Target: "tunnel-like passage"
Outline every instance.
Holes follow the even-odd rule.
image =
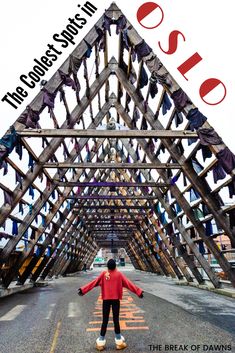
[[[199,284],[211,283],[216,289],[224,285],[235,285],[234,178],[235,156],[182,89],[178,85],[145,41],[139,35],[114,2],[52,78],[47,82],[43,82],[41,91],[0,140],[0,167],[2,171],[0,187],[2,204],[0,210],[0,278],[2,288],[8,288],[15,280],[19,286],[28,281],[32,283],[59,275],[67,275],[91,266],[99,249],[108,247],[114,255],[120,248],[124,248],[135,269]]]

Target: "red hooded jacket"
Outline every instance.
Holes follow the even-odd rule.
[[[116,269],[114,270],[104,271],[94,280],[90,282],[86,285],[80,288],[83,294],[85,294],[97,286],[101,286],[101,294],[103,300],[122,299],[123,291],[123,287],[128,289],[132,292],[138,296],[141,296],[143,290],[138,287],[124,276],[124,275]]]

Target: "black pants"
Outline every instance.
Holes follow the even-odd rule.
[[[120,300],[116,299],[118,300],[103,300],[103,321],[102,323],[100,335],[103,336],[105,336],[109,319],[110,309],[112,305],[112,307],[113,318],[115,334],[120,334],[119,316],[120,308]]]

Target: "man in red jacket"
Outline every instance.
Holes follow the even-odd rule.
[[[112,258],[107,262],[108,271],[104,271],[94,280],[83,287],[79,288],[78,293],[80,296],[85,294],[97,286],[101,286],[101,293],[103,301],[103,320],[101,328],[100,337],[96,341],[96,348],[100,351],[104,350],[106,342],[105,337],[106,332],[109,319],[110,308],[112,307],[114,327],[115,333],[115,338],[116,348],[119,350],[123,349],[127,347],[125,340],[120,331],[119,317],[120,307],[120,300],[122,299],[123,291],[123,287],[128,289],[134,293],[141,298],[143,298],[143,290],[138,287],[124,276],[123,274],[116,269],[116,263]]]

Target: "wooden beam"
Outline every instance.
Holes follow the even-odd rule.
[[[87,228],[92,227],[98,228],[97,227],[107,228],[109,229],[115,227],[120,229],[122,228],[126,229],[126,226],[133,228],[131,227],[135,227],[134,228],[138,225],[133,222],[131,223],[121,223],[123,222],[115,223],[108,222],[104,223],[103,222],[99,223],[86,223],[85,225]]]
[[[126,234],[129,233],[133,233],[133,230],[120,229],[122,230],[116,229],[113,230],[109,229],[97,229],[91,228],[91,231],[98,232],[98,233],[101,232],[107,232],[111,234],[113,233],[120,232],[125,232]],[[112,234],[115,235],[117,234]]]
[[[113,247],[123,247],[123,243],[124,244],[126,245],[127,241],[128,243],[130,239],[126,238],[121,238],[120,236],[120,239],[114,240],[113,241]],[[107,238],[98,238],[97,236],[96,240],[98,244],[99,242],[100,247],[104,247],[100,244],[106,244],[107,247],[111,247],[111,241],[106,239]]]
[[[208,263],[200,253],[198,249],[195,245],[185,229],[178,221],[175,216],[170,205],[164,199],[160,189],[155,188],[154,192],[158,195],[159,200],[171,219],[172,219],[174,223],[179,230],[182,236],[186,240],[187,238],[187,243],[191,249],[194,253],[197,259],[204,269],[208,276],[211,280],[215,286],[219,287],[219,281],[218,279],[211,269]],[[187,201],[183,199],[179,189],[174,184],[171,188],[172,193],[177,200],[180,206],[184,209]],[[196,229],[199,223],[200,226],[200,223],[196,220],[190,205],[189,203],[186,207],[186,213],[193,224],[193,221]],[[146,145],[144,140],[140,140],[140,144],[150,160],[155,161],[157,158],[151,154]],[[123,143],[126,148],[129,148],[129,153],[133,160],[136,160],[137,158],[135,150],[129,144],[122,140]],[[201,275],[197,269],[196,277],[199,282],[204,280]],[[159,172],[163,179],[167,179],[165,173]],[[200,228],[200,233],[203,233],[205,230],[202,225],[202,231]],[[143,174],[146,178],[146,171],[143,171]],[[210,237],[206,237],[207,241]],[[129,120],[124,120],[128,122],[129,124]]]
[[[182,165],[182,169],[185,175],[189,180],[194,188],[200,195],[202,199],[211,211],[217,223],[226,233],[233,242],[234,237],[227,221],[221,214],[221,211],[217,201],[210,195],[209,185],[205,179],[199,179],[197,174],[194,170],[189,161],[186,161],[186,157],[179,152],[172,142],[162,138],[162,142],[173,159],[183,164]],[[227,272],[232,283],[235,287],[235,271],[225,257],[220,252],[218,247],[211,238],[206,236],[204,228],[196,218],[190,205],[182,196],[181,192],[175,183],[171,188],[172,195],[177,199],[180,206],[194,225],[196,230],[200,233],[205,243],[213,254],[225,272]],[[154,114],[151,109],[147,106],[147,112],[144,106],[140,101],[134,86],[130,84],[122,70],[116,65],[115,71],[119,80],[121,80],[123,85],[132,99],[145,117],[150,126],[154,129],[164,130],[164,128],[160,121],[154,119]],[[219,287],[220,285],[218,278],[213,272],[208,264],[195,247],[194,252],[195,256],[197,251],[197,258],[202,265],[215,287]],[[159,159],[148,153],[148,156],[152,162],[156,161]],[[158,171],[163,180],[167,180],[165,173]],[[145,140],[142,139],[142,144],[145,144]],[[117,103],[114,105],[117,107]]]
[[[61,168],[66,169],[70,168],[79,169],[180,169],[182,165],[175,163],[105,163],[101,163],[95,162],[97,163],[45,163],[42,168]]]
[[[189,131],[185,130],[148,130],[141,131],[137,130],[107,130],[89,129],[85,130],[77,129],[25,129],[25,130],[17,132],[20,137],[32,137],[36,138],[41,137],[53,137],[58,138],[62,137],[67,138],[76,137],[99,138],[97,137],[104,138],[164,138],[199,138],[196,132]]]
[[[6,219],[22,198],[23,196],[42,170],[42,165],[35,163],[33,171],[29,170],[26,175],[22,183],[22,188],[16,187],[13,193],[14,195],[11,208],[5,206],[5,205],[1,207],[0,216],[0,225],[4,223]],[[56,138],[51,140],[49,146],[46,147],[40,155],[39,158],[40,162],[45,163],[52,157],[60,146],[63,141],[63,138]],[[103,70],[99,77],[92,85],[90,91],[90,99],[93,99],[102,87],[109,76],[110,76],[112,68],[112,63],[110,66]],[[89,100],[85,95],[82,99],[79,105],[78,104],[71,114],[70,119],[70,127],[74,126],[79,120],[79,118],[84,112],[89,105]],[[3,250],[4,258],[7,258],[17,243],[18,236],[16,236],[14,242],[8,242]],[[67,127],[68,123],[66,119],[61,127]]]
[[[120,224],[121,223],[117,224],[116,223],[112,224],[113,228],[112,228],[110,224],[106,223],[102,223],[98,225],[94,223],[85,224],[87,232],[90,228],[98,230],[102,229],[106,229],[110,230],[115,229],[125,230],[134,229],[136,230],[137,225],[133,223],[131,224],[126,223]]]
[[[88,196],[90,195],[86,195],[82,196],[68,196],[67,199],[80,200],[157,200],[157,197],[148,195],[144,196],[126,195],[128,196],[116,195],[96,195]]]
[[[120,234],[118,239],[117,237],[114,239],[107,238],[107,234],[106,236],[105,234],[103,238],[100,234],[96,234],[95,238],[96,243],[105,242],[109,244],[109,246],[110,248],[112,244],[113,247],[118,247],[119,242],[121,241],[129,242],[132,236],[132,234],[131,233],[128,237],[124,237]]]
[[[66,194],[66,192],[68,196],[71,191],[71,189],[67,189],[63,196],[64,197],[59,198],[57,202],[54,202],[54,207],[52,211],[47,214],[46,220],[46,224],[45,228],[43,227],[39,227],[38,232],[37,230],[36,235],[35,240],[30,241],[35,245],[49,223],[53,220],[54,216],[59,210],[65,199]],[[17,264],[14,265],[14,269],[12,269],[11,273],[12,274],[7,276],[8,285],[11,281],[15,276],[18,270],[22,265],[28,256],[30,256],[31,251],[31,247],[28,247],[28,250],[23,253],[19,260]],[[36,209],[36,204],[34,204],[34,211],[32,215],[27,215],[25,219],[23,220],[22,224],[25,227],[26,231],[30,224],[31,223],[27,221],[28,217],[32,217],[32,219],[34,219],[36,214],[37,214]],[[94,176],[94,171],[90,171],[87,181],[91,180]],[[74,149],[71,153],[71,157],[68,158],[75,158],[76,156],[76,152]],[[86,139],[83,139],[80,141],[81,145],[85,145],[87,141]],[[19,236],[19,240],[24,233],[22,230],[22,235],[18,234],[19,235],[12,239],[16,241],[16,239]],[[37,202],[41,203],[42,202],[40,209],[45,201],[40,198]],[[48,191],[43,191],[43,196],[44,196],[46,192],[49,193],[49,197],[52,190]],[[76,176],[77,180],[79,180],[81,173],[79,172]],[[4,248],[1,253],[1,261],[3,258],[3,253],[5,248]],[[103,154],[99,157],[102,159],[106,156]],[[94,152],[92,152],[91,156],[93,159]],[[7,243],[7,247],[9,245],[10,241]],[[21,225],[18,229],[20,230]],[[99,122],[99,118],[97,122],[98,123]],[[69,214],[70,210],[68,210]],[[64,221],[63,219],[62,224]]]
[[[90,227],[92,228],[87,228],[88,233],[89,231],[96,232],[107,232],[111,233],[118,232],[126,232],[124,233],[132,232],[135,230],[130,228],[130,227],[127,229],[121,228],[123,229],[119,228],[98,228]]]
[[[132,221],[125,220],[119,221],[117,221],[111,222],[111,220],[103,221],[93,220],[95,221],[87,221],[85,222],[85,226],[90,225],[111,225],[109,224],[114,225],[126,225],[124,226],[132,225],[136,225],[136,222]]]
[[[130,209],[135,209],[140,210],[145,209],[152,209],[152,207],[150,206],[116,206],[100,205],[102,206],[96,205],[87,205],[83,206],[83,205],[80,207],[74,207],[73,210],[76,211],[80,211],[82,209],[102,209],[113,210]]]
[[[87,231],[89,228],[100,229],[100,228],[105,229],[113,230],[114,229],[119,229],[126,230],[128,226],[128,229],[131,229],[136,228],[136,225],[134,223],[130,224],[120,224],[122,223],[116,224],[117,223],[110,224],[112,223],[106,224],[108,223],[100,224],[93,224],[95,223],[87,225],[86,226]]]
[[[85,213],[81,211],[72,211],[80,215],[82,219],[86,220],[87,219],[91,220],[92,219],[97,220],[101,219],[110,220],[115,220],[117,216],[117,218],[126,220],[127,219],[129,220],[131,216],[136,216],[137,218],[146,217],[146,213],[136,212],[118,212],[114,213],[108,212],[88,212],[86,209]],[[123,216],[122,218],[120,217]]]
[[[169,183],[163,183],[147,182],[143,183],[131,182],[62,182],[58,180],[54,180],[55,184],[59,186],[70,187],[129,187],[164,187],[169,186]]]

